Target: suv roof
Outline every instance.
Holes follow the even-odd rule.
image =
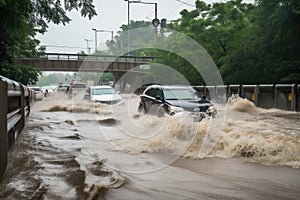
[[[192,86],[188,85],[158,85],[157,84],[149,86],[149,88],[152,87],[159,87],[165,89],[173,89],[188,88],[194,88]]]
[[[84,83],[73,83],[71,86],[71,88],[82,88],[86,88],[86,84]],[[79,86],[80,87],[78,87],[78,86]],[[83,86],[85,87],[82,87]]]
[[[110,86],[104,85],[102,86],[89,86],[89,88],[94,89],[101,88],[99,89],[103,88],[101,89],[108,88],[113,88]]]

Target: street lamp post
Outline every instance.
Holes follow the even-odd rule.
[[[130,19],[130,3],[140,3],[141,1],[142,0],[136,1],[125,0],[123,1],[127,1],[128,5],[128,6],[127,10],[128,8],[127,15],[128,13],[127,18],[127,30],[128,28],[127,33],[127,41],[128,39],[127,44],[127,49],[128,47],[127,53],[129,56],[129,39],[130,41],[129,37]]]
[[[87,53],[90,54],[89,42],[93,40],[86,39],[85,40],[87,43]]]
[[[105,30],[100,30],[97,32],[107,32],[111,33],[111,40],[113,40],[113,31]]]
[[[97,29],[93,28],[92,29],[94,32],[95,30],[95,54],[97,51],[97,31],[98,33]]]
[[[91,29],[94,31],[95,31],[95,54],[97,50],[97,33],[100,32],[110,32],[111,34],[111,38],[113,41],[113,31],[105,30],[98,30],[94,28]]]

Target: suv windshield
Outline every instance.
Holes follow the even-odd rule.
[[[187,88],[177,88],[173,89],[164,89],[164,95],[166,100],[193,100],[197,99],[197,101],[200,97],[199,94],[195,91],[191,89]]]
[[[41,89],[39,88],[31,88],[35,91],[41,91]]]
[[[114,94],[116,93],[114,89],[112,88],[101,88],[97,89],[92,89],[92,95],[101,95]]]
[[[75,88],[86,88],[86,85],[84,84],[74,84],[70,87]]]

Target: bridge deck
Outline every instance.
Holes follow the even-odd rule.
[[[24,57],[17,60],[18,64],[23,64],[33,66],[33,67],[42,71],[80,71],[93,72],[116,71],[137,71],[139,70],[138,66],[148,64],[156,57],[148,56],[143,57],[135,56],[129,56],[97,55],[70,54],[46,53],[44,56],[35,58],[28,58]]]

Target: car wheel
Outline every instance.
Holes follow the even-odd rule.
[[[155,115],[159,117],[163,117],[166,112],[164,108],[160,106],[156,105],[152,105],[150,108],[148,113],[151,115]]]
[[[157,113],[158,117],[163,117],[166,112],[166,110],[162,107],[160,106],[158,109],[158,115]]]

